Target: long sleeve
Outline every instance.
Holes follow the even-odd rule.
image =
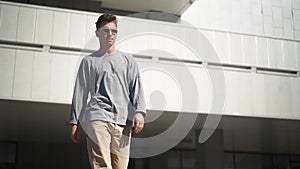
[[[69,124],[79,124],[80,119],[84,113],[87,102],[87,98],[89,93],[89,88],[88,84],[89,80],[89,69],[87,63],[87,62],[84,58],[81,63],[78,71],[73,94],[71,111]]]
[[[135,109],[135,113],[136,112],[142,113],[145,117],[146,113],[146,109],[145,98],[142,83],[140,74],[137,63],[135,62],[134,62],[131,68],[131,79],[129,87],[130,89],[130,99],[132,104]]]

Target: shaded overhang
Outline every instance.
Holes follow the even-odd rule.
[[[159,12],[166,13],[178,16],[181,16],[184,12],[195,0],[90,0],[92,1],[96,1],[101,2],[101,7],[103,8],[115,10],[126,11],[132,13],[154,12]]]

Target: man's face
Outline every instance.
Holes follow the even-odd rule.
[[[96,36],[99,38],[101,46],[102,45],[109,46],[113,46],[117,37],[117,27],[115,23],[111,22],[110,22],[106,24],[100,28],[96,31]]]

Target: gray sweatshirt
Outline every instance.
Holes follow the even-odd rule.
[[[110,122],[122,125],[131,125],[133,117],[136,112],[141,112],[145,117],[146,113],[145,99],[140,76],[138,66],[133,57],[134,56],[118,51],[114,54],[110,55],[101,55],[97,52],[83,58],[78,71],[74,89],[70,119],[70,124],[77,124],[82,120],[90,121],[99,120]]]

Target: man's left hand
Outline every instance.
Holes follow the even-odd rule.
[[[133,119],[132,127],[134,127],[134,132],[137,133],[141,132],[144,126],[144,118],[142,114],[137,112],[134,116]]]

